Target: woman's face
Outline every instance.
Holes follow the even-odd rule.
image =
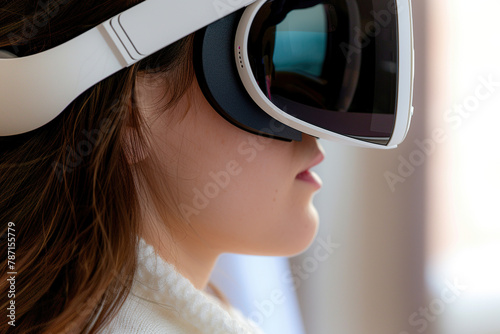
[[[180,242],[189,243],[210,251],[262,255],[292,255],[302,251],[311,243],[317,231],[318,215],[312,203],[313,194],[320,188],[320,179],[306,171],[323,160],[322,150],[315,138],[304,134],[302,142],[287,142],[266,138],[249,133],[231,124],[220,116],[205,99],[195,79],[189,90],[174,108],[166,111],[150,124],[154,142],[153,149],[164,167],[164,174],[159,176],[167,179],[178,199],[178,205],[186,221],[176,224],[190,224],[191,228],[185,228]],[[164,93],[161,89],[139,84],[139,97],[145,113],[153,109],[146,106],[158,103],[158,96]],[[184,118],[174,116],[186,113]]]

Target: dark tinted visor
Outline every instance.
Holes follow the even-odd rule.
[[[395,0],[276,1],[268,1],[259,11],[252,24],[249,37],[248,50],[252,71],[262,91],[278,108],[299,119],[335,133],[384,145],[388,143],[394,129],[397,101],[398,46],[396,4]]]

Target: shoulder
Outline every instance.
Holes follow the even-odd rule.
[[[99,332],[99,334],[199,334],[211,333],[212,334],[218,333],[237,334],[262,334],[260,330],[256,327],[243,316],[241,312],[231,307],[224,309],[220,308],[218,312],[208,312],[205,310],[198,310],[199,314],[191,314],[188,318],[183,310],[178,310],[171,305],[164,304],[142,298],[132,293],[127,298],[123,305],[117,314],[104,329]]]
[[[100,334],[157,334],[161,333],[176,334],[209,334],[257,334],[261,332],[256,325],[244,317],[235,309],[222,304],[217,298],[197,289],[171,265],[158,256],[152,247],[141,240],[140,245],[137,269],[130,292],[118,313]]]
[[[146,300],[132,294],[130,294],[117,314],[111,321],[99,334],[167,334],[182,334],[191,333],[196,334],[201,333],[197,329],[177,315],[175,310],[168,306],[159,304],[152,301]]]

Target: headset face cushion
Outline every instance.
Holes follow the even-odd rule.
[[[234,52],[235,34],[243,10],[240,10],[202,29],[195,34],[194,49],[194,65],[197,78],[201,88],[205,96],[215,110],[228,121],[241,128],[252,133],[289,141],[291,140],[300,141],[302,136],[301,132],[285,125],[271,117],[258,106],[248,94],[242,83],[236,67]]]

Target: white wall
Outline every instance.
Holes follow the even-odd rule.
[[[409,316],[425,304],[426,296],[424,277],[426,203],[425,199],[427,170],[425,162],[411,170],[402,170],[406,182],[395,184],[392,190],[384,176],[388,171],[397,174],[402,159],[419,158],[413,154],[418,147],[413,141],[427,139],[425,108],[426,110],[425,85],[426,75],[424,33],[425,12],[424,1],[414,1],[414,17],[417,28],[415,32],[417,61],[416,65],[415,112],[410,133],[405,142],[398,149],[389,151],[368,150],[345,147],[322,141],[322,145],[327,149],[327,160],[317,168],[326,186],[316,197],[316,204],[320,211],[321,223],[319,238],[330,238],[341,245],[336,252],[313,271],[298,290],[307,334],[351,333],[362,334],[414,334],[414,328],[409,322]],[[315,256],[312,247],[308,252],[291,260],[293,265],[303,265],[306,259]]]
[[[447,139],[430,158],[429,167],[432,171],[427,196],[429,211],[428,219],[429,231],[429,253],[427,269],[427,277],[432,296],[437,299],[443,288],[443,278],[456,280],[462,288],[456,298],[444,304],[435,321],[435,332],[441,334],[485,334],[500,333],[500,272],[498,261],[500,254],[500,212],[498,208],[500,200],[500,160],[498,135],[500,120],[500,46],[499,37],[500,2],[496,0],[448,0],[430,3],[430,11],[435,14],[429,19],[433,29],[442,33],[432,37],[433,53],[447,56],[432,59],[435,67],[446,71],[433,73],[430,82],[439,82],[432,91],[433,99],[441,107],[432,109],[428,127],[445,129]]]

